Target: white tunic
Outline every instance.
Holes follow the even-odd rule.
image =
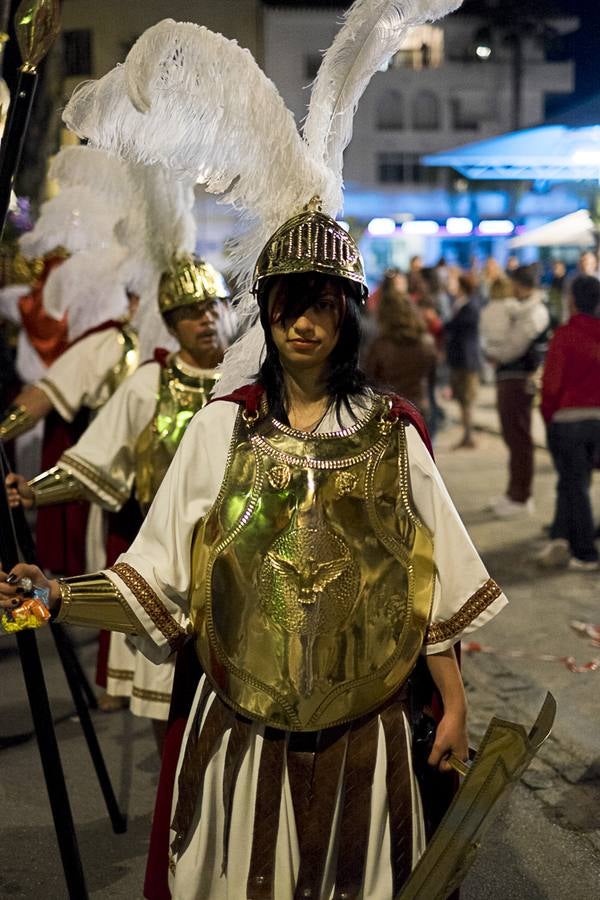
[[[168,657],[176,623],[182,612],[188,614],[188,594],[192,577],[191,552],[194,527],[209,510],[220,490],[238,408],[236,404],[219,400],[195,415],[135,542],[118,561],[133,567],[143,580],[128,584],[114,570],[106,572],[132,609],[142,626],[143,635],[133,640],[156,663]],[[437,574],[431,622],[434,641],[425,645],[423,653],[436,653],[449,647],[496,615],[507,601],[503,594],[481,604],[489,576],[463,525],[434,464],[414,427],[406,428],[412,500],[422,520],[434,534],[434,558]],[[256,724],[238,779],[233,799],[228,875],[221,874],[221,845],[223,825],[222,775],[228,738],[228,732],[207,767],[201,809],[196,812],[193,836],[179,859],[171,860],[173,900],[236,900],[245,896],[253,829],[253,813],[263,728]],[[372,900],[389,900],[392,894],[385,778],[386,766],[385,745],[380,728],[363,896]],[[292,900],[299,855],[289,783],[285,774],[281,803],[274,892],[278,900]],[[415,784],[414,863],[422,849],[422,827],[417,789]],[[331,412],[320,425],[319,431],[335,431],[339,426]],[[330,895],[331,846],[323,886],[323,898]]]
[[[83,337],[67,349],[47,370],[43,378],[35,384],[44,392],[58,413],[68,422],[72,422],[80,408],[85,407],[95,410],[102,406],[110,396],[114,386],[107,377],[113,368],[121,361],[123,353],[123,338],[119,327],[110,327]]]
[[[109,511],[117,512],[129,497],[133,488],[136,469],[135,448],[140,435],[152,420],[156,410],[161,368],[159,363],[153,361],[143,365],[119,387],[113,396],[103,407],[76,444],[60,458],[59,466],[77,478],[93,496],[98,505]],[[107,678],[107,691],[111,696],[129,697],[131,711],[138,716],[165,720],[168,716],[175,664],[171,658],[159,666],[148,660],[142,653],[138,653],[124,634],[112,633],[110,639]],[[212,370],[194,369],[199,377],[213,375]]]
[[[107,510],[115,512],[121,508],[131,493],[135,475],[135,446],[140,434],[152,419],[156,406],[161,366],[153,361],[142,366],[122,384],[103,407],[79,440],[59,461],[59,466],[78,478],[94,496],[97,504]],[[161,665],[155,665],[135,649],[124,634],[111,633],[107,669],[107,693],[112,696],[130,698],[130,710],[137,716],[163,720],[168,718],[174,671],[174,660],[167,660]]]

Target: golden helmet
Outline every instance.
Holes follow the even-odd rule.
[[[163,315],[175,309],[192,304],[199,304],[217,299],[229,299],[230,293],[222,274],[209,263],[199,258],[188,255],[176,258],[168,269],[161,277],[159,288],[159,309]]]
[[[321,204],[319,198],[314,197],[304,208],[302,212],[287,220],[270,238],[260,254],[254,270],[253,293],[258,294],[262,281],[271,276],[313,272],[348,279],[360,286],[362,300],[366,298],[368,291],[361,254],[352,236],[331,217],[321,212]]]

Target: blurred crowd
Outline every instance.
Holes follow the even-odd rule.
[[[597,254],[587,250],[580,255],[576,271],[569,272],[564,262],[556,260],[544,284],[537,265],[522,265],[512,256],[504,268],[492,257],[481,266],[465,270],[441,260],[433,267],[425,267],[420,256],[411,258],[408,271],[388,270],[366,305],[363,367],[372,381],[409,399],[424,415],[433,439],[446,422],[445,399],[457,402],[462,431],[455,449],[476,450],[472,415],[481,381],[495,384],[499,424],[509,457],[506,491],[489,501],[489,513],[501,519],[531,515],[534,511],[532,492],[534,469],[533,415],[538,406],[545,421],[548,445],[558,474],[555,518],[549,529],[549,540],[538,556],[540,566],[562,566],[591,571],[599,568],[589,490],[593,469],[600,464],[600,286]]]

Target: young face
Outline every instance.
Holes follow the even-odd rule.
[[[278,351],[283,368],[294,369],[320,368],[324,365],[337,344],[339,337],[339,329],[346,301],[342,285],[331,279],[316,279],[310,296],[297,306],[296,310],[286,310],[286,287],[285,278],[280,278],[273,284],[268,297],[268,309],[273,339]]]
[[[180,344],[182,350],[189,354],[202,366],[202,360],[204,356],[211,357],[217,352],[223,350],[223,338],[221,324],[221,303],[217,300],[205,302],[201,304],[192,304],[178,308],[171,315],[171,331]]]

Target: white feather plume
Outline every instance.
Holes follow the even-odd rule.
[[[49,178],[57,181],[61,190],[68,187],[96,191],[105,199],[107,205],[114,204],[120,215],[128,207],[131,194],[131,175],[129,163],[87,145],[63,147],[54,157],[49,168]]]
[[[247,230],[235,240],[231,253],[232,271],[245,291],[249,285],[253,264],[271,233],[315,194],[323,195],[330,175],[325,168],[314,163],[300,137],[293,117],[272,82],[265,76],[249,52],[234,42],[201,26],[165,20],[147,30],[136,43],[123,64],[98,81],[78,87],[62,115],[67,125],[94,145],[142,163],[160,163],[203,184],[209,192],[223,195],[223,201],[235,207]]]
[[[160,278],[175,256],[193,253],[196,240],[196,222],[193,214],[194,192],[190,179],[183,180],[159,165],[149,166],[136,165],[132,171],[133,199],[130,213],[116,229],[118,237],[127,248],[128,256],[121,270],[130,289],[140,296],[140,304],[134,320],[140,343],[140,354],[143,359],[150,358],[157,346],[176,351],[178,345],[167,329],[158,306],[158,291]]]
[[[113,231],[116,221],[123,211],[108,203],[95,191],[82,187],[68,187],[55,197],[42,205],[40,215],[32,231],[23,234],[19,241],[21,252],[28,257],[42,256],[61,246],[71,253],[75,253],[95,247],[107,247],[113,239]]]
[[[329,206],[341,210],[343,152],[351,140],[354,114],[359,100],[374,74],[383,67],[398,50],[408,29],[412,26],[435,20],[458,8],[463,0],[361,0],[356,0],[345,15],[343,23],[330,48],[326,51],[311,91],[309,110],[303,128],[303,135],[312,158],[329,169],[334,176],[333,193],[327,200]]]
[[[116,273],[124,261],[126,250],[114,245],[105,250],[85,250],[71,257],[51,272],[44,286],[43,303],[48,314],[59,320],[67,316],[69,342],[75,340],[85,332],[109,319],[121,319],[128,314],[128,300],[125,285]]]

